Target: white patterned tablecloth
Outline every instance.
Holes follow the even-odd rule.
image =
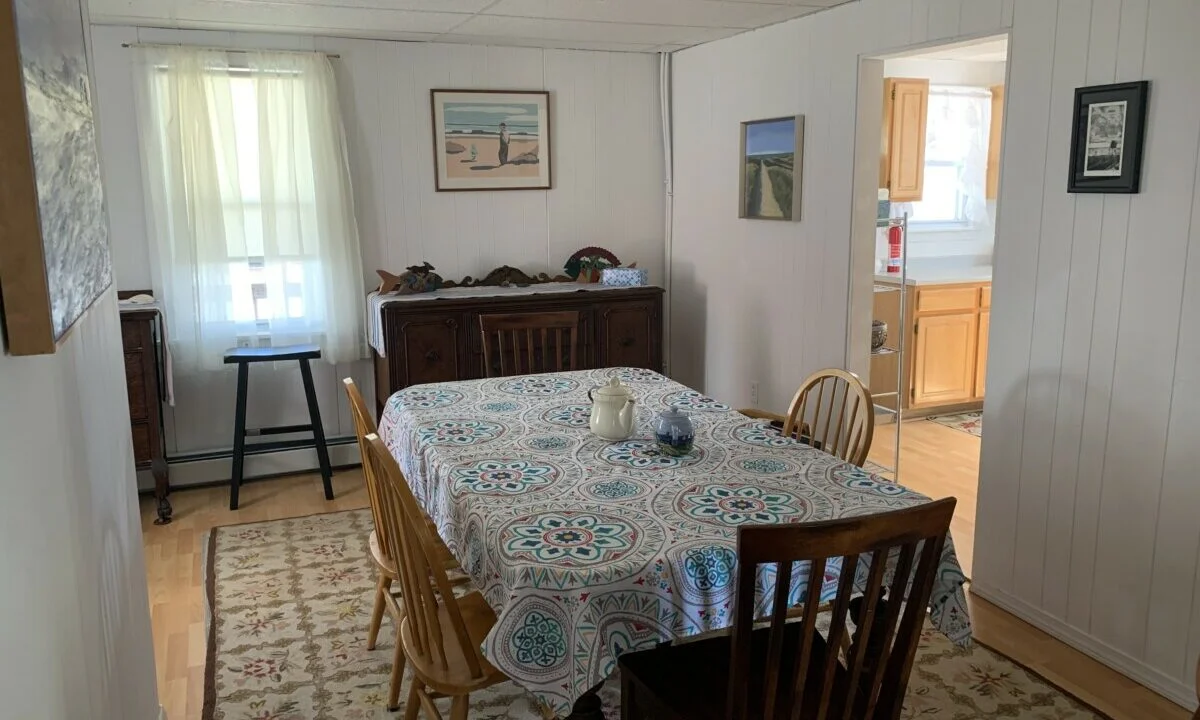
[[[712,399],[649,370],[621,368],[433,384],[406,388],[388,399],[379,430],[442,537],[496,612],[499,620],[482,647],[489,661],[564,716],[575,700],[610,675],[621,653],[731,625],[737,527],[744,523],[808,522],[881,512],[928,502],[927,498],[790,439]],[[615,373],[632,388],[639,402],[638,424],[632,439],[612,444],[589,433],[587,391]],[[970,632],[961,568],[948,538],[931,598],[931,622],[956,643],[969,642]],[[677,459],[658,453],[653,440],[652,418],[670,404],[687,408],[697,429],[694,452]],[[775,572],[765,565],[759,572],[760,608],[769,612]],[[836,591],[840,560],[826,567],[821,600],[832,599]],[[807,565],[798,566],[790,598],[797,603],[807,589]],[[857,573],[864,584],[869,562],[865,555]]]

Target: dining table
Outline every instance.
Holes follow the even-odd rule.
[[[492,378],[412,386],[391,395],[380,417],[379,432],[437,531],[498,617],[481,650],[487,659],[559,716],[566,716],[615,670],[618,655],[731,626],[737,572],[736,529],[746,523],[798,523],[871,515],[929,502],[929,498],[784,435],[766,422],[742,415],[727,405],[653,371],[634,367]],[[949,536],[941,557],[930,602],[930,624],[958,644],[970,643],[971,627],[963,587],[965,579]],[[610,442],[589,432],[589,391],[615,376],[632,390],[638,417],[631,438]],[[676,457],[657,448],[652,425],[659,412],[672,406],[688,413],[695,428],[695,443],[689,454]],[[759,611],[769,612],[774,592],[775,568],[763,565],[756,570]],[[834,558],[821,576],[823,603],[836,595],[841,562]],[[789,603],[800,603],[811,580],[804,562],[794,571]],[[864,586],[870,563],[859,562],[855,582]]]

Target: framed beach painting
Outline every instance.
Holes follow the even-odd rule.
[[[12,355],[52,354],[81,316],[110,287],[113,277],[88,72],[80,0],[0,0],[0,47],[7,49],[0,61],[0,135],[0,207],[0,289],[5,348]]]
[[[741,123],[740,181],[739,218],[793,221],[800,219],[804,120],[803,114],[796,116],[746,122]]]
[[[548,189],[552,186],[549,91],[512,91],[435,89],[431,91],[436,189],[442,191]]]
[[[1139,193],[1149,87],[1148,80],[1129,83],[1077,88],[1075,94],[1068,193]]]

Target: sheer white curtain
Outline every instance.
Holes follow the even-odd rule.
[[[984,88],[961,86],[933,85],[930,89],[926,142],[925,190],[922,201],[912,204],[911,213],[915,222],[963,222],[974,228],[985,228],[993,224],[986,197],[987,155],[991,117],[991,92]]]
[[[333,364],[366,357],[363,315],[364,297],[359,238],[354,213],[344,131],[340,117],[333,71],[326,55],[313,53],[237,53],[173,47],[136,48],[137,111],[156,295],[165,301],[177,367],[210,370],[219,366],[223,352],[230,347],[313,343],[321,345],[324,358]]]

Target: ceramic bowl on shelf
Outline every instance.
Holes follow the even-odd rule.
[[[878,351],[883,348],[887,340],[888,326],[886,322],[879,320],[873,320],[872,324],[871,349],[873,352]]]

